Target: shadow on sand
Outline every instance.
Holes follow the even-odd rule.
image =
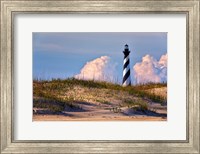
[[[122,114],[123,114],[127,116],[141,115],[150,116],[157,117],[161,117],[166,118],[167,116],[167,114],[162,114],[164,113],[160,114],[162,113],[157,113],[153,111],[147,110],[143,111],[145,110],[134,110],[129,108],[127,109],[123,111],[122,110]]]
[[[84,112],[89,111],[84,107],[87,106],[96,106],[96,104],[91,104],[93,103],[79,101],[67,102],[61,102],[54,100],[50,99],[38,98],[33,100],[33,114],[48,115],[57,115],[70,116],[74,116],[71,114],[65,112]]]

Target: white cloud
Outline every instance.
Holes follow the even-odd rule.
[[[163,55],[162,55],[159,61],[158,61],[151,56],[150,55],[146,55],[142,58],[142,62],[138,63],[136,63],[133,67],[134,78],[136,83],[140,83],[155,82],[166,82],[167,80],[167,54]]]
[[[110,57],[106,56],[102,56],[99,58],[97,58],[93,60],[86,63],[83,67],[80,72],[80,74],[75,75],[75,78],[79,79],[88,80],[95,80],[102,81],[115,82],[116,64],[111,61]]]

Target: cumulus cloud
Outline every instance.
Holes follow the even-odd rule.
[[[133,67],[134,78],[136,83],[138,84],[139,83],[158,82],[166,82],[167,80],[167,60],[168,58],[166,53],[164,56],[163,54],[158,62],[156,59],[149,55],[145,55],[142,59],[142,62],[136,63]]]
[[[95,80],[102,81],[115,82],[116,64],[117,63],[112,62],[110,58],[111,57],[106,56],[102,56],[99,58],[97,58],[93,60],[86,63],[83,67],[80,72],[80,74],[75,75],[75,78],[79,79],[88,80]]]

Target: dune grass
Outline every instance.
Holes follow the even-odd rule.
[[[84,87],[93,88],[102,88],[114,90],[118,90],[125,91],[129,92],[129,94],[144,98],[148,98],[153,101],[156,102],[161,103],[167,100],[163,97],[155,94],[149,93],[145,90],[156,88],[166,87],[168,85],[165,83],[150,83],[138,85],[133,86],[123,87],[121,85],[109,83],[107,82],[101,82],[90,80],[79,80],[74,78],[70,78],[68,79],[63,80],[59,79],[54,79],[50,81],[40,80],[42,81],[35,80],[32,82],[40,85],[32,91],[35,93],[33,94],[37,96],[40,95],[44,95],[44,90],[47,91],[51,92],[49,93],[45,93],[45,97],[52,97],[51,91],[56,92],[56,91],[65,90],[69,89],[76,85],[79,85]]]
[[[84,88],[84,87],[92,90],[98,89],[103,91],[107,90],[106,95],[107,96],[111,96],[114,94],[111,92],[123,92],[127,93],[131,96],[141,98],[136,101],[135,100],[127,99],[123,100],[129,107],[135,109],[138,105],[141,110],[147,110],[147,102],[144,101],[144,99],[148,99],[154,102],[161,103],[161,104],[165,102],[166,102],[166,98],[161,96],[154,93],[149,93],[147,90],[151,89],[156,88],[166,87],[168,85],[165,83],[151,83],[132,86],[122,87],[121,85],[109,83],[107,82],[103,82],[88,80],[80,80],[73,78],[69,78],[64,80],[58,79],[52,79],[51,81],[45,80],[34,80],[33,83],[33,92],[34,100],[33,107],[47,108],[54,112],[58,112],[63,111],[66,106],[68,106],[72,108],[79,108],[79,106],[77,106],[75,102],[78,101],[83,101],[82,98],[77,98],[74,93],[74,95],[71,95],[67,97],[64,97],[64,92],[70,91],[74,91],[72,89],[76,86],[80,86]],[[110,102],[104,98],[99,99],[98,97],[96,101],[100,103],[107,104],[111,104],[111,102]],[[121,109],[113,109],[113,111],[118,111]],[[97,97],[99,95],[98,92],[94,95]],[[96,92],[93,92],[93,96],[94,94]],[[44,102],[49,102],[47,103]]]

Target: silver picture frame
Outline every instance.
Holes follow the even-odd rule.
[[[178,0],[146,0],[142,1],[136,0],[129,0],[125,1],[121,0],[106,1],[96,0],[75,1],[71,0],[39,0],[0,0],[1,4],[1,50],[0,55],[1,59],[0,68],[0,77],[1,81],[0,85],[1,113],[1,125],[0,129],[1,139],[1,153],[200,153],[200,141],[199,134],[200,130],[199,115],[199,98],[200,90],[199,92],[200,67],[199,60],[200,56],[199,45],[199,16],[200,10],[199,6],[200,2],[199,0],[186,0],[182,1]],[[13,112],[15,99],[14,98],[14,61],[13,44],[14,36],[13,27],[15,26],[13,21],[16,14],[24,14],[27,13],[36,14],[80,13],[90,13],[94,14],[111,13],[124,13],[129,14],[133,13],[142,14],[164,14],[162,13],[176,14],[185,13],[187,17],[186,47],[187,51],[186,60],[187,65],[186,76],[187,81],[186,86],[187,101],[186,102],[187,106],[186,121],[187,124],[186,129],[187,139],[184,141],[175,140],[171,141],[157,140],[146,141],[126,140],[119,140],[115,141],[105,140],[93,140],[60,141],[61,140],[50,141],[41,140],[34,141],[27,140],[21,141],[14,140],[13,134],[14,132],[14,121]]]

